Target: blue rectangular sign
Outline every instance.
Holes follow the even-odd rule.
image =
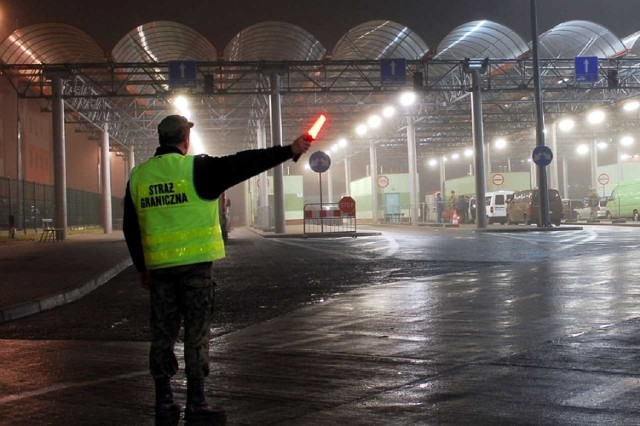
[[[575,82],[594,82],[598,81],[598,57],[594,56],[592,57],[575,57]]]
[[[381,75],[381,81],[382,85],[402,85],[406,83],[406,59],[402,58],[397,58],[393,59],[382,59],[380,71]]]
[[[171,88],[196,88],[196,73],[197,69],[195,61],[171,61],[168,63],[169,67],[169,84]]]

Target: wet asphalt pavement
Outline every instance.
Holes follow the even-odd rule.
[[[383,228],[384,236],[320,240],[264,239],[246,230],[234,230],[228,249],[228,258],[216,265],[217,298],[210,393],[226,407],[232,424],[640,424],[639,330],[640,306],[640,272],[636,267],[640,229],[601,227],[569,232],[510,234],[485,234],[466,230]],[[147,293],[138,286],[136,273],[130,268],[110,282],[78,302],[0,326],[0,361],[7,367],[0,377],[0,420],[14,424],[148,424],[151,381],[146,377]],[[68,415],[69,406],[77,408],[85,417]],[[183,393],[184,383],[178,378],[177,393]]]

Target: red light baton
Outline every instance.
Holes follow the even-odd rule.
[[[325,115],[321,114],[303,137],[306,140],[311,142],[315,140],[327,119]],[[295,163],[300,157],[300,155],[296,155],[293,159]]]

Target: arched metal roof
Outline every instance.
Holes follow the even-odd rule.
[[[640,31],[637,32],[626,37],[622,40],[625,47],[629,50],[632,55],[640,56]]]
[[[601,58],[612,58],[622,55],[626,52],[626,48],[620,39],[610,31],[601,25],[587,21],[576,21],[563,22],[539,36],[540,48],[540,57],[549,59],[558,58],[571,58],[579,56],[597,56]]]
[[[246,28],[236,35],[227,45],[224,51],[225,60],[232,61],[271,60],[321,60],[325,54],[325,49],[319,41],[311,34],[298,26],[284,22],[272,21],[266,21]]]
[[[154,21],[136,27],[121,39],[112,50],[113,59],[117,62],[163,62],[175,60],[217,61],[217,53],[212,44],[203,36],[192,28],[179,23],[168,21]]]
[[[377,60],[383,58],[403,58],[411,60],[421,59],[429,49],[426,43],[414,32],[404,25],[389,20],[375,20],[358,25],[341,37],[334,49],[332,59],[337,60]]]
[[[438,46],[438,52],[434,59],[443,60],[461,60],[465,58],[479,58],[514,59],[520,57],[529,50],[527,43],[514,31],[503,25],[487,20],[479,20],[470,22],[457,27],[446,36]]]
[[[59,23],[46,23],[33,25],[16,30],[0,44],[0,60],[7,64],[30,64],[91,63],[105,61],[105,54],[103,50],[93,38],[81,30],[73,26]]]

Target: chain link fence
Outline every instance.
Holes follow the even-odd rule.
[[[36,230],[42,227],[42,218],[55,218],[54,186],[0,177],[0,229],[6,230],[14,226],[18,231]],[[72,189],[67,189],[67,225],[72,228],[78,228],[90,226],[98,226],[102,224],[101,218],[102,214],[101,210],[102,194]],[[115,229],[122,223],[123,209],[123,198],[112,197],[112,216]]]

